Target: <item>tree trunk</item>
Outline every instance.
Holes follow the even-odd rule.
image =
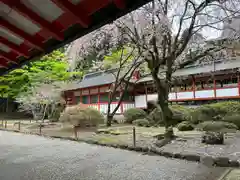
[[[112,114],[108,114],[107,117],[107,122],[106,126],[109,127],[111,127],[113,119],[113,115]]]
[[[152,73],[153,78],[156,84],[156,87],[158,96],[157,103],[160,107],[162,112],[162,118],[164,122],[165,128],[165,134],[166,138],[172,138],[174,135],[172,130],[170,120],[171,122],[172,116],[172,112],[169,107],[168,101],[169,83],[166,81],[161,81],[157,74],[158,73]]]
[[[46,104],[44,108],[42,120],[42,123],[44,123],[44,121],[47,109],[48,105]]]

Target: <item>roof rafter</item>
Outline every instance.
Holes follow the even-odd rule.
[[[13,51],[23,56],[28,57],[29,57],[29,53],[28,50],[25,49],[20,46],[22,45],[17,45],[14,43],[3,37],[0,37],[0,42],[5,45],[12,49]]]
[[[79,6],[79,7],[76,6],[67,0],[50,0],[63,10],[68,13],[71,13],[76,18],[78,22],[82,27],[87,28],[91,22],[91,18],[86,14],[87,13],[83,11],[85,10]]]
[[[0,57],[0,67],[5,68],[7,69],[8,65],[8,61],[7,61],[3,58]]]
[[[125,9],[126,5],[126,4],[125,0],[113,0],[113,1],[117,8],[121,9]]]
[[[29,19],[36,24],[40,25],[42,28],[52,34],[53,37],[61,41],[64,39],[64,34],[57,29],[56,27],[46,20],[40,16],[36,13],[31,10],[23,4],[22,3],[20,0],[0,0],[1,1],[5,4],[9,6],[9,7],[13,9],[25,17]]]
[[[41,42],[37,40],[32,36],[22,30],[11,24],[7,21],[3,19],[0,16],[0,26],[7,29],[16,35],[21,37],[30,44],[39,50],[43,51],[43,46],[42,42]]]
[[[10,62],[17,63],[13,60],[17,60],[16,59],[17,56],[12,55],[14,54],[3,52],[5,51],[0,50],[0,57],[1,57],[6,60]]]

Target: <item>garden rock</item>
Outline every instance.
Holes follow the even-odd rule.
[[[213,166],[214,164],[214,158],[210,156],[207,155],[205,156],[200,157],[200,162],[203,164],[207,166]]]
[[[217,157],[215,160],[215,164],[218,166],[222,167],[226,167],[229,166],[229,158],[225,157]]]
[[[212,144],[224,144],[224,134],[220,132],[206,132],[202,137],[202,143],[214,145]]]

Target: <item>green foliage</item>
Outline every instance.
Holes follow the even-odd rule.
[[[232,114],[234,115],[229,115],[224,117],[224,121],[227,122],[235,124],[238,128],[239,130],[240,128],[240,114]]]
[[[180,123],[177,125],[178,130],[181,131],[190,131],[194,129],[194,126],[188,121],[184,121]]]
[[[137,108],[133,108],[129,109],[124,112],[124,116],[127,123],[131,123],[135,120],[139,119],[143,119],[146,118],[147,115],[145,111],[141,109]]]
[[[228,132],[232,130],[237,130],[238,128],[235,124],[222,121],[208,121],[200,123],[197,127],[198,130],[206,131],[219,132]]]
[[[150,112],[146,118],[150,123],[150,124],[155,125],[163,125],[164,123],[162,119],[162,113],[160,108],[156,108],[151,112]]]
[[[115,68],[119,68],[121,65],[121,68],[124,67],[131,62],[134,58],[134,57],[132,53],[130,48],[128,47],[124,47],[119,50],[120,49],[113,50],[110,55],[106,56],[104,56],[103,64],[105,69]]]
[[[28,91],[28,89],[42,83],[50,83],[56,81],[65,81],[69,80],[73,77],[81,77],[83,72],[68,72],[68,63],[63,52],[56,50],[50,54],[43,56],[40,60],[32,62],[28,65],[26,65],[19,69],[14,70],[4,76],[0,77],[1,86],[0,87],[0,96],[3,97],[16,98],[19,93]]]
[[[81,105],[74,105],[76,106],[67,107],[63,112],[60,117],[60,121],[63,122],[70,122],[73,126],[88,127],[96,126],[104,121],[104,117],[98,110],[91,108],[86,107]]]
[[[221,102],[212,104],[204,105],[201,106],[193,110],[190,114],[192,123],[197,124],[204,121],[208,121],[213,120],[218,121],[223,119],[224,117],[225,116],[240,113],[240,102],[234,101],[227,101],[225,102]]]
[[[138,119],[136,120],[135,120],[132,122],[133,124],[138,126],[149,127],[150,124],[148,120],[146,119]]]

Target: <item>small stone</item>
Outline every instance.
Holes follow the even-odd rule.
[[[120,144],[117,146],[121,149],[127,149],[128,147],[128,146],[124,144]]]
[[[162,156],[169,157],[173,157],[174,155],[172,153],[164,151],[161,152]]]
[[[185,157],[179,153],[174,153],[173,156],[173,158],[182,159]]]
[[[214,158],[210,156],[201,156],[200,158],[200,162],[205,165],[208,166],[213,166],[214,164]]]
[[[156,147],[151,147],[150,150],[150,152],[157,154],[158,154],[158,151]]]
[[[216,166],[224,167],[228,167],[229,165],[229,158],[225,157],[217,157],[216,159],[215,157],[215,162]]]
[[[138,146],[136,148],[135,146],[135,151],[142,152],[142,147]]]
[[[149,148],[147,147],[142,147],[142,152],[148,152],[149,150]]]
[[[130,145],[127,147],[127,149],[133,151],[131,150],[135,150],[135,147],[134,147]]]
[[[202,143],[214,145],[212,144],[223,144],[224,142],[224,134],[220,132],[206,132],[202,137]]]
[[[200,160],[200,156],[199,155],[189,154],[185,154],[184,156],[186,160],[191,161],[199,162]]]
[[[232,167],[240,167],[240,163],[238,161],[234,160],[230,160],[229,162],[229,166]]]

